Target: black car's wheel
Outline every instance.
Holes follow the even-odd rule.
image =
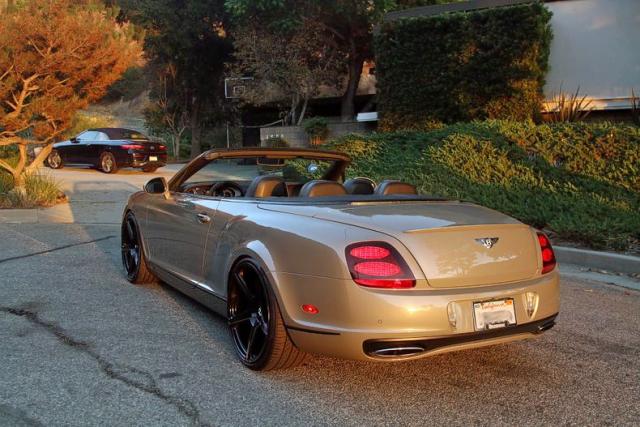
[[[55,169],[59,169],[63,167],[63,162],[62,158],[57,150],[52,150],[52,151],[47,158],[47,164],[50,168]]]
[[[142,168],[142,171],[146,173],[151,173],[155,172],[158,168],[157,166],[146,166]]]
[[[228,322],[237,354],[244,365],[254,370],[264,371],[274,369],[290,368],[301,364],[305,359],[307,354],[299,350],[290,339],[285,328],[278,305],[265,275],[257,263],[251,259],[247,258],[238,262],[231,271],[229,287],[228,304]]]
[[[113,154],[109,152],[105,152],[101,154],[99,164],[101,170],[105,173],[116,173],[118,169],[118,166],[115,158]]]
[[[146,261],[142,247],[142,239],[138,225],[133,212],[128,212],[123,221],[121,228],[121,252],[123,265],[129,281],[135,284],[142,284],[155,282],[156,278],[149,270],[147,266]]]

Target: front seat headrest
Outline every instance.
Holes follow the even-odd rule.
[[[299,197],[316,197],[339,196],[347,195],[347,193],[343,186],[339,183],[334,181],[318,180],[313,180],[304,184],[300,190]]]
[[[376,195],[398,195],[402,194],[413,195],[418,195],[416,187],[411,184],[395,180],[385,180],[380,183],[376,189],[375,192]]]
[[[252,181],[245,194],[245,197],[250,197],[261,198],[278,196],[281,197],[287,197],[288,195],[286,184],[281,177],[273,175],[263,175],[257,177]]]
[[[357,195],[369,195],[374,194],[375,188],[376,187],[375,182],[368,178],[358,177],[345,181],[343,185],[348,194]]]

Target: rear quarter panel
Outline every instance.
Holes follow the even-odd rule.
[[[228,273],[235,262],[242,257],[252,257],[260,263],[272,284],[281,307],[287,307],[286,295],[281,294],[278,277],[283,275],[296,276],[302,281],[306,280],[323,281],[335,283],[336,279],[351,286],[358,286],[353,283],[345,261],[344,248],[351,243],[361,241],[385,241],[396,247],[409,265],[417,279],[424,279],[417,264],[407,249],[394,238],[377,232],[343,224],[290,214],[263,210],[256,203],[228,200],[224,200],[220,202],[206,246],[204,259],[205,277],[209,285],[223,295],[227,294]]]

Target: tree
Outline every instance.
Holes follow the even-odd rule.
[[[0,146],[17,146],[20,159],[15,167],[0,159],[0,167],[12,174],[17,191],[24,191],[24,173],[33,171],[41,165],[51,151],[51,145],[68,127],[74,113],[102,96],[110,85],[138,58],[140,51],[138,46],[128,35],[126,25],[117,24],[113,18],[104,7],[90,1],[68,0],[32,0],[0,17]],[[28,166],[27,149],[28,144],[38,144],[44,147]]]
[[[145,118],[148,126],[156,133],[168,133],[171,140],[172,151],[177,161],[180,157],[180,149],[182,138],[189,126],[189,119],[186,106],[187,101],[176,94],[171,92],[176,88],[176,75],[175,68],[169,66],[164,74],[159,76],[159,82],[158,93],[154,94],[155,104],[145,110]]]
[[[340,54],[346,76],[341,103],[341,116],[344,121],[352,120],[355,115],[355,97],[360,80],[364,61],[373,57],[372,46],[372,33],[375,26],[386,12],[397,6],[395,0],[325,0],[321,2],[292,0],[226,0],[226,6],[230,13],[243,23],[252,21],[266,24],[270,31],[299,27],[303,32],[306,28],[321,26],[329,38],[327,44],[335,43],[335,48]]]
[[[173,108],[180,108],[184,110],[175,113],[180,117],[184,114],[188,115],[191,138],[191,156],[194,157],[201,153],[201,136],[203,127],[209,122],[218,123],[224,122],[226,118],[223,91],[225,64],[229,58],[232,46],[227,37],[227,17],[223,0],[147,0],[143,2],[136,0],[119,0],[123,17],[131,20],[145,29],[144,51],[149,62],[148,66],[152,74],[151,83],[151,95],[157,103],[163,93],[167,93]],[[169,72],[173,75],[171,79],[165,79]]]
[[[254,103],[276,100],[283,95],[289,99],[289,110],[284,122],[299,126],[304,118],[308,103],[312,97],[317,96],[322,85],[336,85],[340,75],[340,59],[334,43],[326,43],[331,40],[331,34],[323,34],[324,27],[312,22],[303,29],[299,28],[292,31],[267,31],[261,25],[249,24],[239,28],[234,34],[235,58],[237,62],[231,67],[233,75],[251,75],[250,89],[241,98]]]

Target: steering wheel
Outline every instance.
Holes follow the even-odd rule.
[[[212,185],[209,189],[206,194],[207,196],[224,197],[240,197],[244,195],[242,187],[236,183],[231,181],[222,181]]]

